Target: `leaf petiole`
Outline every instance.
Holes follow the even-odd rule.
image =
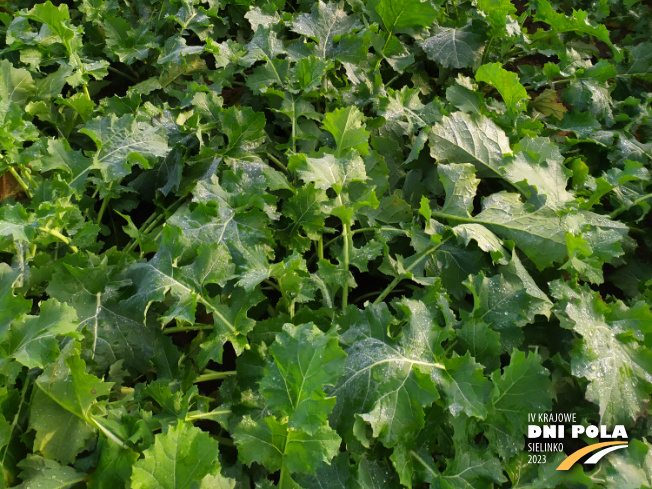
[[[198,325],[200,324],[188,327],[173,327],[165,328],[163,331],[164,334],[171,334],[185,332],[212,330],[215,328],[211,325]]]
[[[318,258],[319,260],[323,260],[324,258],[324,250],[323,235],[320,235],[320,236],[317,242],[318,250]]]
[[[103,199],[102,204],[98,213],[97,222],[98,225],[101,225],[102,219],[105,212],[111,199],[110,194],[114,182],[113,181],[109,184],[107,196]]]
[[[28,185],[25,182],[15,169],[13,167],[9,166],[9,171],[16,181],[20,186],[28,197],[32,198],[33,195],[29,189]]]
[[[88,420],[98,428],[108,439],[112,441],[118,445],[123,449],[130,450],[130,447],[116,435],[107,428],[100,423],[95,417],[89,415]]]
[[[197,419],[209,419],[212,417],[219,415],[224,415],[231,414],[232,411],[229,409],[219,409],[221,410],[216,410],[205,413],[187,414],[185,418],[186,421],[191,421]]]
[[[21,397],[19,405],[16,413],[9,429],[8,435],[6,435],[7,445],[9,445],[13,436],[14,431],[18,423],[20,414],[22,410],[25,400],[26,394],[29,389],[31,383],[31,379],[28,375],[26,378],[21,389]],[[6,446],[2,459],[1,465],[5,468],[5,461],[6,457],[9,452],[9,446]]]
[[[192,382],[198,383],[210,381],[215,380],[222,380],[229,377],[237,374],[237,371],[228,371],[218,372],[210,371],[200,375]]]
[[[652,198],[652,193],[650,193],[637,199],[633,201],[632,205],[628,207],[623,206],[619,208],[612,212],[609,216],[612,220],[623,212],[631,208],[648,199]]]
[[[273,155],[269,153],[266,153],[270,160],[271,160],[283,170],[283,171],[288,172],[288,169],[286,165],[284,164],[277,158]]]
[[[342,236],[344,240],[343,255],[344,266],[347,276],[349,271],[350,253],[351,239],[351,233],[350,224],[346,223],[343,223],[343,231]],[[345,309],[348,305],[348,276],[343,284],[342,297],[342,309]]]
[[[46,227],[39,227],[38,229],[51,235],[57,238],[64,243],[69,246],[71,250],[75,253],[79,251],[77,247],[71,244],[70,239],[62,234],[58,230],[54,230]]]
[[[376,305],[383,301],[404,278],[408,278],[409,275],[407,275],[411,270],[415,268],[420,261],[429,255],[434,252],[450,238],[449,237],[421,252],[416,255],[417,257],[411,265],[406,268],[406,273],[394,278],[390,283],[381,293],[376,299],[373,303],[373,305]]]

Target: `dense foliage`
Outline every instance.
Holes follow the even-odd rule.
[[[652,283],[650,207],[652,47],[650,2],[563,0],[349,0],[340,3],[302,0],[73,0],[39,3],[17,0],[0,3],[0,441],[3,476],[0,485],[28,488],[427,488],[635,488],[652,486],[651,420],[647,411],[652,385]],[[554,471],[564,454],[549,453],[547,464],[530,464],[524,447],[528,413],[574,412],[582,423],[626,426],[630,445],[593,466]],[[584,438],[568,445],[567,452],[592,441]]]

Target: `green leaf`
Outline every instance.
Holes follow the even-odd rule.
[[[533,322],[536,315],[542,315],[549,318],[552,306],[550,299],[542,292],[521,263],[516,253],[512,253],[512,262],[500,268],[501,273],[490,278],[486,278],[483,274],[472,277],[466,284],[474,299],[474,308],[472,314],[476,321],[485,323],[495,330],[501,332],[506,332],[515,327],[523,327]],[[520,345],[511,345],[515,347]]]
[[[638,0],[588,2],[488,0],[446,2],[435,0],[172,0],[159,3],[151,0],[0,1],[0,416],[1,487],[241,489],[358,488],[459,489],[650,487],[652,455],[646,440],[652,391],[651,232],[652,46],[647,36],[649,2]],[[602,460],[601,466],[555,471],[565,454],[554,453],[542,464],[528,464],[526,413],[574,411],[583,424],[624,424],[630,437],[629,447]]]
[[[625,450],[620,451],[607,459],[609,464],[606,477],[607,484],[612,484],[616,487],[620,487],[630,489],[649,486],[652,482],[651,472],[652,466],[652,453],[650,450],[650,444],[644,439],[642,440],[632,439]]]
[[[242,420],[233,430],[233,435],[238,451],[238,459],[249,465],[255,462],[263,465],[271,471],[276,471],[281,468],[283,461],[283,456],[287,435],[287,426],[283,425],[274,417],[268,417],[263,420],[254,421],[250,416],[245,416]]]
[[[499,369],[492,374],[493,389],[491,393],[491,402],[488,415],[485,423],[486,428],[485,435],[501,457],[508,458],[522,450],[524,433],[527,432],[527,413],[547,412],[551,410],[553,393],[548,370],[542,366],[542,358],[536,353],[530,353],[527,357],[524,352],[513,350],[509,365],[503,369],[502,375]]]
[[[122,178],[129,174],[134,159],[145,167],[149,166],[148,159],[166,156],[169,148],[165,137],[161,135],[159,129],[130,115],[126,115],[119,118],[112,114],[107,117],[97,118],[87,123],[79,132],[86,134],[95,142],[97,149],[94,155],[94,167],[99,168],[105,180],[111,182]]]
[[[281,19],[277,12],[270,13],[269,11],[265,12],[258,7],[253,7],[243,16],[249,21],[251,25],[253,30],[255,31],[259,25],[266,27],[276,23]]]
[[[218,119],[222,130],[226,136],[228,141],[226,148],[220,150],[221,154],[234,158],[250,154],[256,151],[259,146],[264,142],[266,135],[264,128],[266,122],[264,114],[255,112],[250,107],[238,108],[233,106],[218,114]]]
[[[221,349],[224,342],[229,339],[240,353],[247,343],[245,334],[253,328],[254,322],[247,317],[247,311],[261,300],[259,293],[244,294],[243,290],[234,291],[229,307],[220,303],[220,296],[214,297],[207,291],[206,286],[210,284],[224,285],[232,277],[233,269],[228,251],[222,246],[201,245],[193,262],[184,266],[178,266],[177,261],[184,251],[183,246],[178,243],[181,233],[178,228],[166,227],[163,232],[163,240],[158,252],[149,262],[135,264],[130,267],[128,274],[132,279],[138,291],[125,303],[130,310],[139,311],[144,317],[152,302],[163,302],[168,294],[174,299],[161,319],[166,322],[173,318],[194,323],[197,305],[202,304],[213,317],[215,331],[202,345],[201,365],[205,366],[210,358],[221,359]]]
[[[285,145],[277,146],[277,148],[292,148],[296,146],[296,142],[302,140],[314,140],[316,136],[302,128],[304,123],[310,123],[312,128],[314,124],[312,121],[317,121],[321,119],[321,114],[315,111],[314,106],[307,100],[301,96],[290,94],[286,94],[278,111],[289,118],[294,129],[294,133],[290,135],[290,139]],[[298,74],[299,78],[300,88],[304,90],[316,87],[312,86],[319,83],[324,69],[320,69],[320,74],[306,73]],[[309,63],[310,59],[301,59],[297,65],[297,70]]]
[[[28,242],[32,240],[36,231],[37,226],[32,213],[28,214],[20,203],[10,206],[4,206],[0,208],[0,236],[12,237],[16,242]]]
[[[124,366],[137,372],[143,372],[149,368],[155,341],[155,334],[151,327],[143,327],[141,315],[116,303],[121,288],[130,282],[121,273],[122,269],[108,264],[106,259],[102,261],[92,256],[88,261],[73,264],[61,263],[57,267],[47,288],[48,295],[74,308],[77,316],[77,323],[80,330],[86,329],[92,335],[92,359],[106,368],[119,359],[124,360]]]
[[[594,116],[599,119],[604,119],[609,127],[614,124],[610,92],[604,85],[598,81],[589,79],[573,81],[562,93],[562,97],[564,101],[578,111],[588,111]]]
[[[415,62],[414,54],[409,50],[408,46],[395,36],[390,35],[386,38],[383,34],[371,34],[371,44],[374,49],[383,59],[387,61],[394,70],[400,73],[403,72]]]
[[[311,435],[321,427],[327,424],[327,416],[332,410],[335,403],[335,398],[327,398],[323,387],[335,385],[343,371],[345,353],[338,345],[334,329],[328,334],[324,334],[312,323],[297,326],[285,325],[269,350],[275,362],[268,365],[260,385],[261,391],[267,400],[269,408],[275,412],[289,417],[288,427],[292,429],[299,429]]]
[[[82,194],[87,182],[86,181],[88,174],[93,168],[93,159],[84,156],[81,151],[72,151],[66,140],[52,139],[47,141],[47,154],[42,157],[42,169],[45,171],[56,169],[60,169],[71,175],[66,182],[79,198]]]
[[[446,193],[446,199],[442,211],[446,213],[462,217],[470,217],[473,211],[473,201],[475,197],[477,187],[480,182],[475,176],[475,168],[470,164],[456,164],[441,164],[437,165],[437,169],[438,175]]]
[[[151,49],[155,49],[157,46],[154,34],[149,26],[142,24],[134,28],[131,24],[121,17],[103,16],[103,28],[106,34],[106,44],[113,56],[117,56],[120,62],[130,65],[137,61],[146,59],[149,55]]]
[[[247,49],[247,54],[241,58],[241,62],[247,66],[251,66],[255,62],[261,60],[271,61],[278,55],[284,52],[282,42],[276,36],[272,27],[265,27],[259,25],[252,40],[244,47]]]
[[[605,25],[601,24],[596,26],[589,21],[587,12],[573,9],[572,15],[567,15],[563,13],[559,13],[554,10],[548,0],[536,0],[536,13],[533,20],[544,22],[551,26],[555,32],[576,32],[593,36],[606,44],[612,49],[615,61],[619,61],[623,58],[620,50],[613,45],[610,39],[608,30]]]
[[[233,479],[224,477],[220,475],[213,475],[209,474],[202,479],[199,489],[235,489],[236,487],[237,481]]]
[[[456,331],[456,335],[459,342],[459,351],[463,352],[468,351],[475,360],[483,364],[489,370],[494,370],[499,367],[500,363],[499,359],[501,352],[501,342],[500,334],[489,327],[486,323],[475,320],[467,315],[462,314],[463,325]]]
[[[202,243],[206,245],[225,244],[236,263],[242,262],[241,255],[246,255],[247,250],[262,246],[272,242],[270,226],[270,220],[276,217],[272,203],[276,203],[276,198],[267,192],[270,184],[261,164],[255,164],[248,168],[244,164],[242,170],[232,176],[238,183],[230,182],[224,177],[219,184],[216,176],[212,176],[209,182],[198,182],[194,192],[199,205],[184,205],[168,220],[169,224],[179,227],[183,236],[192,242]]]
[[[238,450],[240,460],[249,465],[255,462],[261,463],[271,471],[284,469],[291,473],[313,473],[322,465],[329,462],[338,452],[341,440],[337,433],[327,426],[323,426],[310,436],[302,431],[289,431],[287,425],[279,422],[275,417],[271,416],[259,421],[254,421],[249,417],[245,417],[239,425],[234,429],[233,434]]]
[[[597,293],[585,286],[573,289],[557,281],[553,288],[553,295],[561,301],[557,315],[565,326],[582,336],[582,340],[577,342],[571,356],[572,371],[575,376],[586,378],[589,382],[586,392],[586,398],[600,406],[600,423],[611,426],[628,423],[639,416],[643,404],[652,392],[650,377],[652,370],[652,354],[642,339],[652,331],[652,316],[647,305],[640,303],[629,309],[620,302],[609,304],[604,302]]]
[[[312,183],[297,189],[297,193],[283,204],[283,214],[292,220],[292,224],[286,229],[291,248],[304,251],[308,249],[310,245],[310,240],[318,240],[327,216],[326,209],[326,203],[328,199],[325,191],[317,188]]]
[[[477,87],[471,81],[471,79],[460,74],[455,81],[455,83],[450,85],[446,90],[446,98],[453,106],[462,112],[479,116],[483,114],[480,108],[482,98],[481,94],[476,91]]]
[[[437,359],[437,353],[442,351],[440,344],[447,336],[445,329],[435,324],[444,319],[438,316],[437,305],[404,299],[403,304],[410,321],[403,331],[403,335],[398,342],[384,337],[384,329],[391,319],[386,304],[376,305],[373,314],[378,317],[371,320],[361,311],[354,330],[358,338],[347,350],[345,373],[332,393],[338,400],[332,417],[339,431],[350,432],[356,415],[371,425],[374,437],[379,438],[385,446],[392,447],[405,441],[424,425],[424,407],[430,406],[439,396],[433,376],[433,370],[446,368]],[[382,317],[383,327],[377,322]]]
[[[410,452],[410,455],[416,459],[418,463],[417,467],[424,475],[425,480],[431,483],[431,487],[439,489],[447,489],[490,488],[494,487],[494,483],[499,484],[506,482],[500,461],[488,452],[466,446],[465,450],[457,452],[455,458],[447,464],[446,469],[440,473],[433,465],[431,461],[425,459],[426,455],[421,453]]]
[[[63,407],[40,390],[36,390],[32,399],[29,417],[29,427],[36,432],[33,446],[33,450],[39,452],[48,459],[57,460],[65,464],[70,464],[95,436],[96,430],[85,421]]]
[[[36,386],[51,399],[56,402],[62,407],[79,418],[90,422],[92,417],[92,410],[99,397],[109,394],[113,383],[103,381],[91,374],[86,373],[86,364],[76,353],[65,358],[65,352],[57,361],[50,364],[36,380]]]
[[[458,242],[464,243],[465,246],[468,246],[471,240],[476,241],[477,245],[482,251],[490,253],[493,262],[503,265],[507,264],[508,253],[503,246],[503,242],[492,232],[483,225],[470,223],[472,224],[462,224],[455,226],[451,229],[458,239]]]
[[[330,62],[314,56],[309,56],[298,61],[295,67],[296,80],[298,88],[304,92],[308,92],[319,88],[324,78],[324,73],[328,71],[333,66]],[[315,113],[313,106],[305,100],[304,102],[308,111],[319,117],[320,114]],[[289,100],[287,96],[285,100]]]
[[[96,104],[83,93],[79,92],[68,98],[60,98],[55,101],[59,104],[67,106],[73,109],[81,117],[82,121],[86,121],[91,116],[94,111]]]
[[[509,142],[504,132],[489,119],[483,116],[477,117],[460,112],[454,112],[450,117],[444,117],[441,123],[435,124],[430,133],[430,155],[440,163],[471,163],[475,165],[480,177],[502,177],[500,169],[503,165],[504,155],[512,153]]]
[[[478,8],[483,11],[490,23],[496,31],[496,35],[505,35],[498,29],[504,29],[506,25],[509,21],[509,17],[517,12],[516,7],[512,4],[510,0],[478,0]]]
[[[228,303],[220,304],[216,298],[206,303],[215,323],[214,331],[201,343],[201,351],[198,356],[198,362],[201,368],[205,367],[209,360],[222,362],[222,353],[225,342],[229,341],[238,355],[248,346],[247,334],[254,328],[256,321],[248,317],[249,310],[262,301],[264,297],[257,289],[251,293],[241,288],[237,288],[233,291]]]
[[[578,110],[574,110],[565,113],[562,121],[558,123],[550,124],[550,127],[564,131],[571,131],[581,138],[587,138],[592,135],[596,134],[598,130],[602,127],[595,117],[589,112],[582,112]]]
[[[429,2],[423,2],[420,0],[380,0],[375,7],[376,11],[380,16],[387,32],[394,33],[402,28],[419,26],[426,27],[430,25],[435,19],[437,12]]]
[[[381,97],[380,100],[378,113],[384,117],[387,121],[385,127],[389,130],[394,130],[410,137],[414,135],[419,129],[430,126],[434,122],[441,118],[434,104],[423,105],[419,97],[419,91],[405,87],[401,90],[395,90],[388,88],[386,97]],[[420,133],[420,138],[426,138],[425,131]]]
[[[331,461],[330,465],[322,466],[318,468],[315,475],[297,474],[294,478],[303,489],[320,489],[328,487],[351,487],[352,479],[352,468],[349,461],[349,458],[346,453],[340,453]]]
[[[86,474],[71,467],[61,465],[55,461],[35,455],[29,455],[18,464],[21,469],[20,477],[23,483],[16,487],[23,489],[35,488],[46,489],[66,489],[85,480]]]
[[[171,64],[183,65],[187,63],[186,58],[204,52],[204,46],[188,46],[184,37],[172,37],[167,39],[161,49],[161,54],[156,61],[157,63],[162,65]]]
[[[36,92],[32,76],[27,70],[14,68],[11,62],[4,58],[0,63],[0,120],[4,123],[10,118],[15,116],[19,118],[28,101]]]
[[[369,133],[365,129],[363,123],[364,115],[355,107],[351,106],[345,109],[338,109],[325,115],[323,123],[323,127],[332,134],[335,139],[336,145],[336,150],[335,157],[342,158],[350,148],[354,148],[361,154],[369,154],[368,145]]]
[[[498,193],[493,195],[483,201],[483,211],[474,218],[475,222],[486,225],[489,229],[502,238],[514,241],[519,249],[541,269],[563,260],[567,252],[565,236],[563,230],[563,223],[555,211],[547,207],[543,207],[530,213],[517,194]]]
[[[86,373],[86,363],[79,357],[78,344],[63,352],[55,362],[51,363],[35,381],[37,390],[31,408],[29,419],[30,427],[36,431],[34,449],[39,451],[48,458],[53,458],[63,463],[71,463],[79,452],[83,450],[87,442],[95,434],[95,429],[102,426],[95,416],[94,410],[99,397],[108,395],[113,384],[102,381],[93,375]],[[103,432],[107,435],[111,434],[103,427]]]
[[[301,155],[293,156],[290,160],[289,169],[297,172],[303,181],[307,183],[314,183],[315,188],[325,190],[333,188],[339,193],[344,187],[355,181],[365,181],[367,178],[363,159],[351,152],[342,157],[337,157],[329,153],[324,154],[324,156],[318,158],[308,157]]]
[[[512,480],[518,479],[518,483],[525,489],[545,489],[549,487],[557,487],[570,486],[586,488],[595,487],[595,483],[585,471],[582,464],[576,464],[567,471],[557,471],[555,467],[559,466],[567,456],[564,452],[560,452],[552,456],[554,454],[546,454],[546,463],[537,465],[527,463],[529,455],[526,451],[521,454],[510,461],[506,469]]]
[[[331,461],[334,456],[338,453],[341,442],[341,439],[336,432],[327,426],[322,426],[314,434],[308,434],[304,432],[298,432],[288,431],[288,437],[286,438],[284,464],[289,472],[310,473],[314,473],[316,469]]]
[[[102,438],[99,442],[100,459],[97,467],[93,472],[88,480],[89,487],[96,489],[109,489],[117,487],[127,486],[132,474],[132,467],[138,458],[138,454],[132,450],[123,448],[109,440]]]
[[[296,326],[286,324],[276,338],[270,349],[273,360],[265,368],[260,388],[268,403],[268,407],[275,415],[254,421],[251,417],[245,417],[234,431],[234,437],[239,450],[240,459],[248,464],[255,462],[263,463],[271,471],[282,469],[281,480],[284,485],[285,472],[314,473],[317,468],[330,460],[337,453],[341,439],[329,426],[327,418],[335,402],[335,398],[327,398],[323,388],[333,385],[341,375],[345,353],[339,348],[334,329],[325,335],[312,322]],[[282,416],[279,421],[276,415]]]
[[[486,417],[487,411],[485,405],[489,399],[490,383],[483,375],[482,366],[474,361],[468,352],[465,356],[446,359],[444,363],[445,370],[433,370],[433,376],[444,393],[447,407],[454,417],[463,411],[466,415],[482,419]]]
[[[292,31],[317,40],[319,48],[315,50],[315,55],[324,59],[330,59],[337,56],[337,52],[335,38],[351,32],[353,28],[362,27],[357,18],[351,15],[347,15],[343,9],[335,3],[325,3],[320,0],[315,4],[313,4],[310,14],[305,13],[296,16],[292,23]]]
[[[528,197],[539,206],[544,204],[558,210],[575,197],[566,190],[568,173],[563,164],[563,158],[557,146],[546,138],[523,138],[514,148],[516,157],[504,166],[505,178],[516,185]]]
[[[9,328],[12,322],[20,319],[31,311],[32,303],[23,297],[14,295],[13,286],[19,276],[19,271],[14,271],[6,263],[0,263],[0,337],[2,337]]]
[[[10,357],[29,368],[44,368],[50,363],[55,361],[59,353],[57,336],[64,335],[72,336],[78,326],[76,315],[74,309],[53,299],[41,302],[40,316],[27,316],[21,321],[15,321],[7,332],[0,337],[0,349],[3,359]]]
[[[622,69],[625,74],[648,75],[652,72],[652,51],[651,53],[652,43],[648,42],[644,42],[628,48],[630,56],[630,63],[626,70]]]
[[[282,88],[286,83],[289,77],[290,63],[286,60],[275,59],[271,61],[268,61],[266,65],[258,66],[254,69],[252,73],[248,78],[246,84],[254,93],[259,94],[266,93],[274,84]]]
[[[56,7],[48,0],[46,3],[36,5],[23,16],[27,18],[47,25],[61,40],[71,53],[72,50],[70,41],[75,37],[76,31],[69,26],[70,17],[68,7],[65,3]]]
[[[176,301],[168,308],[167,316],[193,322],[195,310],[198,302],[207,304],[211,301],[205,289],[206,284],[223,284],[232,276],[233,268],[228,251],[222,246],[213,247],[203,246],[198,250],[197,257],[191,264],[180,267],[176,265],[183,252],[177,241],[181,235],[179,229],[168,227],[164,230],[163,238],[158,252],[149,262],[133,264],[128,274],[139,291],[129,299],[129,303],[145,313],[153,301],[163,302],[167,293],[171,293]]]
[[[454,68],[468,68],[473,66],[478,58],[483,44],[483,38],[479,35],[469,31],[465,28],[459,29],[460,28],[439,27],[434,35],[426,39],[420,43],[428,58],[440,64],[445,67]]]
[[[497,89],[510,112],[518,113],[526,109],[521,101],[530,98],[525,89],[521,84],[517,74],[504,69],[500,63],[491,63],[480,66],[475,75],[475,80],[479,82],[484,82],[492,85]]]
[[[358,486],[362,489],[379,489],[383,487],[398,487],[399,481],[394,472],[387,462],[374,461],[370,461],[366,458],[363,458],[358,466],[357,481]]]
[[[136,489],[189,489],[206,476],[210,474],[219,474],[220,464],[218,459],[219,451],[218,442],[212,439],[208,434],[186,422],[179,420],[176,426],[171,426],[167,432],[156,435],[152,446],[143,452],[143,457],[134,464],[131,479],[131,488]]]

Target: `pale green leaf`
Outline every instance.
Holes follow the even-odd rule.
[[[471,163],[475,165],[480,177],[502,177],[501,169],[504,163],[504,155],[512,153],[507,136],[494,122],[483,116],[477,117],[461,112],[454,112],[451,116],[445,117],[441,123],[435,124],[430,133],[430,154],[440,163]]]
[[[652,316],[647,305],[639,304],[630,310],[622,303],[606,304],[597,293],[585,287],[573,289],[557,281],[553,289],[554,296],[560,300],[560,310],[557,314],[565,327],[572,329],[583,338],[576,344],[571,357],[573,374],[587,379],[589,383],[586,392],[586,398],[600,406],[600,423],[608,425],[625,424],[638,417],[644,404],[652,391],[652,354],[646,344],[632,336],[634,332],[640,338],[652,332]]]
[[[473,201],[475,197],[477,187],[480,182],[475,176],[475,168],[470,164],[441,164],[437,165],[437,173],[446,193],[446,198],[442,212],[462,217],[470,217],[473,212]]]
[[[166,137],[162,135],[160,130],[145,122],[139,121],[131,115],[126,115],[119,118],[112,114],[110,116],[94,119],[86,124],[80,131],[90,137],[95,142],[97,149],[94,155],[94,166],[100,169],[104,178],[109,182],[120,179],[129,174],[134,159],[147,168],[149,159],[165,156],[169,150]]]
[[[344,156],[339,158],[327,152],[324,156],[317,158],[301,155],[291,158],[289,168],[295,170],[305,182],[313,182],[316,188],[324,190],[332,188],[339,192],[343,188],[353,181],[363,181],[367,179],[363,160],[352,152]]]
[[[483,38],[479,35],[464,29],[444,27],[440,27],[433,36],[426,39],[420,43],[428,58],[440,64],[445,67],[460,68],[465,68],[472,67],[475,63],[479,56],[483,45]]]
[[[339,6],[335,3],[325,3],[320,0],[313,5],[310,14],[305,13],[297,16],[292,23],[292,30],[298,33],[317,40],[319,48],[315,50],[315,54],[320,58],[327,59],[337,55],[334,38],[350,33],[352,29],[362,26],[355,16],[347,15],[341,6]]]

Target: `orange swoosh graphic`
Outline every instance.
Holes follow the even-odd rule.
[[[590,445],[578,450],[570,455],[558,466],[556,470],[567,470],[571,468],[573,464],[585,455],[601,448],[610,446],[614,445],[627,444],[627,441],[616,441],[612,442],[604,442]]]

